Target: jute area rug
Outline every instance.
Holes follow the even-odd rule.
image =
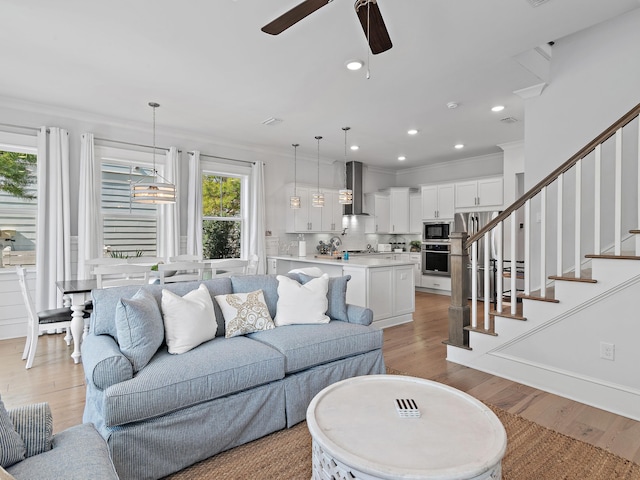
[[[503,480],[640,480],[640,466],[607,451],[548,429],[526,419],[489,405],[503,423],[508,436],[508,446],[503,462]],[[168,477],[171,480],[309,480],[311,476],[311,438],[304,421],[290,429],[286,429],[217,455]]]

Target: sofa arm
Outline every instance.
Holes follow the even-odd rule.
[[[87,382],[93,385],[100,390],[104,390],[110,386],[133,378],[133,367],[130,361],[122,354],[116,341],[110,335],[96,335],[90,334],[83,340],[82,347],[82,361]]]
[[[365,325],[371,325],[373,318],[373,312],[371,309],[355,305],[347,304],[347,312],[348,322],[351,323]]]
[[[17,432],[21,437],[26,447],[26,452],[25,457],[30,457],[50,450],[52,445],[53,427],[53,421],[51,411],[48,403],[39,403],[19,407],[9,410],[8,414]]]

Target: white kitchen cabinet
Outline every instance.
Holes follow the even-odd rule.
[[[369,290],[368,306],[373,311],[374,317],[374,321],[390,317],[394,317],[411,314],[415,309],[415,292],[413,270],[412,265],[406,265],[402,266],[386,267],[369,269],[368,274]]]
[[[414,280],[415,286],[422,286],[422,268],[421,261],[422,253],[410,253],[409,256],[410,261],[414,262]]]
[[[409,188],[389,188],[389,200],[390,204],[389,209],[390,214],[389,223],[390,233],[409,233],[409,221],[410,217],[409,208],[410,193]]]
[[[365,224],[365,233],[390,233],[390,199],[389,195],[380,193],[373,193],[365,195],[366,205],[366,209],[370,214],[371,216]]]
[[[422,275],[421,283],[421,287],[436,290],[442,290],[444,294],[444,292],[451,292],[451,277],[432,275]]]
[[[503,181],[502,177],[486,178],[464,182],[455,183],[455,209],[469,209],[489,207],[502,207],[504,202],[503,197]]]
[[[409,233],[417,234],[421,234],[422,230],[422,198],[420,193],[411,193],[409,199]]]
[[[393,286],[394,290],[393,299],[393,315],[396,316],[411,314],[415,309],[415,290],[413,266],[407,265],[394,267],[393,272],[394,279]]]
[[[286,204],[286,233],[326,232],[339,232],[342,228],[342,205],[338,204],[337,191],[333,190],[319,189],[325,196],[325,207],[313,207],[312,202],[313,196],[317,191],[317,187],[297,186],[297,194],[300,198],[300,209],[291,209],[289,206],[289,197],[293,195],[293,185],[289,185],[286,190],[287,191]]]
[[[454,184],[440,184],[438,185],[423,186],[421,190],[422,208],[422,219],[428,221],[437,220],[454,219],[454,201],[455,189]]]

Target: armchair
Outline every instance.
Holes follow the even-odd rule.
[[[56,479],[75,480],[117,480],[118,477],[110,457],[107,444],[92,424],[82,424],[71,427],[57,434],[52,435],[53,425],[51,412],[48,403],[35,404],[16,408],[7,411],[1,399],[0,401],[0,479],[27,479],[52,480]]]

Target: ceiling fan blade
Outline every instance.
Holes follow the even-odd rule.
[[[332,1],[333,0],[305,0],[268,24],[264,26],[261,30],[266,33],[273,35],[278,35],[304,18]]]
[[[378,54],[386,51],[392,48],[392,43],[376,0],[358,0],[355,5],[355,9],[366,36],[368,36],[370,48],[373,54]],[[369,32],[367,28],[368,18],[370,22]]]

